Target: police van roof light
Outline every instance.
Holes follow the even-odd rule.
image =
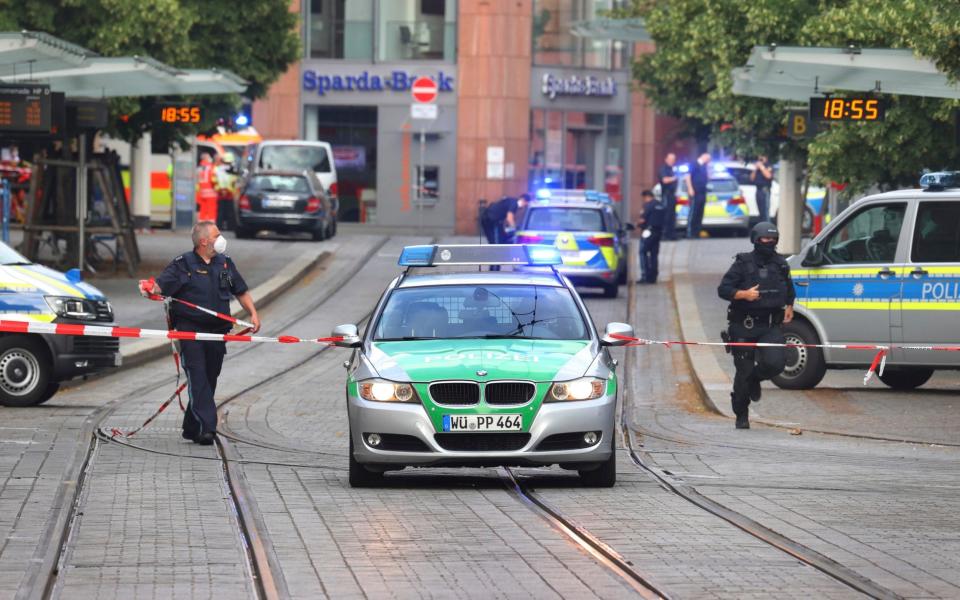
[[[540,245],[526,245],[530,266],[547,266],[558,265],[562,263],[562,259],[558,250],[554,246]]]
[[[960,171],[947,171],[945,172],[932,172],[923,174],[920,179],[920,185],[924,190],[931,191],[935,191],[942,190],[946,188],[951,188],[960,187]]]
[[[551,197],[551,193],[549,189],[543,188],[536,191],[536,198],[541,199],[548,199]]]
[[[433,266],[433,259],[437,246],[433,245],[420,245],[418,246],[408,246],[403,249],[398,262],[400,266]]]

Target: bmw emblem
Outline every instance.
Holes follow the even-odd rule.
[[[477,376],[482,377],[486,376],[488,373],[488,371],[484,370],[480,369],[482,370],[477,370],[476,373]]]

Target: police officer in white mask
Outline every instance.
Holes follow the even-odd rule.
[[[229,314],[230,299],[235,296],[248,314],[255,334],[260,328],[259,317],[247,285],[230,257],[225,254],[226,241],[213,221],[199,221],[192,229],[193,250],[175,258],[156,279],[141,282],[142,295],[159,294],[181,299],[224,314]],[[184,416],[182,437],[203,445],[211,445],[214,441],[217,424],[217,415],[214,397],[217,381],[226,351],[225,342],[190,341],[182,340],[180,353],[188,384],[189,405]],[[231,327],[230,323],[178,303],[172,303],[171,310],[174,328],[181,331],[227,334]]]

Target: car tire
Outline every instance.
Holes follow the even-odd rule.
[[[602,463],[597,468],[589,470],[579,470],[578,472],[582,485],[587,487],[606,488],[613,487],[616,483],[617,470],[616,459],[616,452],[611,440],[611,453],[609,458]]]
[[[235,230],[235,234],[238,239],[250,239],[254,237],[254,232],[250,229],[237,223]]]
[[[327,224],[321,224],[321,226],[315,229],[310,230],[311,236],[312,241],[324,241],[327,237]]]
[[[879,378],[886,385],[895,390],[905,391],[914,389],[923,385],[931,378],[934,372],[933,368],[913,367],[887,367]]]
[[[772,379],[773,383],[783,389],[812,389],[822,380],[826,372],[826,366],[822,348],[786,348],[787,357],[785,369],[782,373]],[[820,340],[812,326],[805,321],[796,319],[791,322],[784,324],[782,328],[786,343],[803,344],[821,344]]]
[[[56,381],[52,381],[48,384],[44,393],[41,397],[37,404],[42,404],[46,402],[52,398],[59,390],[61,386],[61,383]]]
[[[354,454],[354,447],[352,433],[349,445],[349,483],[352,488],[358,488],[373,487],[383,483],[383,474],[369,470],[362,464],[356,461]]]
[[[625,264],[618,270],[618,274],[617,281],[618,285],[623,285],[627,284],[627,268]],[[624,262],[626,261],[621,261]]]
[[[615,283],[610,284],[602,284],[603,292],[603,297],[608,298],[617,298],[619,291],[619,284]]]
[[[46,347],[41,340],[27,336],[15,335],[0,338],[0,404],[13,407],[24,407],[38,405],[53,395],[45,396],[51,384],[52,370],[52,360]]]

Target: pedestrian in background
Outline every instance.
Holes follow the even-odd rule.
[[[729,329],[720,335],[725,342],[754,342],[780,344],[785,342],[781,324],[792,322],[795,292],[788,264],[775,250],[780,235],[776,226],[768,222],[760,222],[751,230],[750,239],[754,247],[752,252],[738,254],[734,263],[723,277],[718,289],[718,295],[729,302],[728,313]],[[761,381],[779,375],[785,367],[785,347],[737,348],[732,349],[736,369],[731,396],[732,408],[736,416],[736,429],[749,429],[749,406],[751,401],[759,401],[761,396]]]
[[[665,156],[663,165],[661,165],[658,176],[661,192],[661,200],[664,212],[663,228],[663,239],[672,241],[676,239],[676,194],[678,178],[675,171],[676,155],[671,152]]]
[[[656,282],[658,275],[658,257],[666,210],[663,204],[657,201],[650,190],[644,190],[641,195],[643,202],[643,211],[637,226],[641,230],[640,251],[641,278],[638,283],[652,284]]]
[[[709,164],[712,156],[707,152],[703,152],[690,167],[690,171],[685,180],[690,201],[689,206],[687,228],[687,239],[695,239],[701,237],[702,229],[702,223],[706,200],[707,186],[709,179]]]
[[[760,155],[755,164],[755,168],[751,173],[750,178],[756,187],[756,195],[755,195],[759,218],[759,221],[769,221],[769,209],[770,193],[773,177],[773,170],[766,155]]]
[[[248,287],[232,260],[225,253],[226,241],[213,221],[198,221],[191,231],[193,250],[175,258],[156,279],[140,280],[141,295],[159,294],[181,299],[223,314],[230,314],[230,297],[235,296],[247,312],[254,327],[251,333],[256,333],[260,328],[259,317]],[[180,340],[180,353],[188,385],[187,389],[189,400],[182,424],[182,437],[203,445],[213,444],[217,426],[217,409],[214,396],[226,349],[226,342]],[[171,308],[173,327],[179,331],[225,334],[229,332],[231,323],[178,303],[172,303]]]

